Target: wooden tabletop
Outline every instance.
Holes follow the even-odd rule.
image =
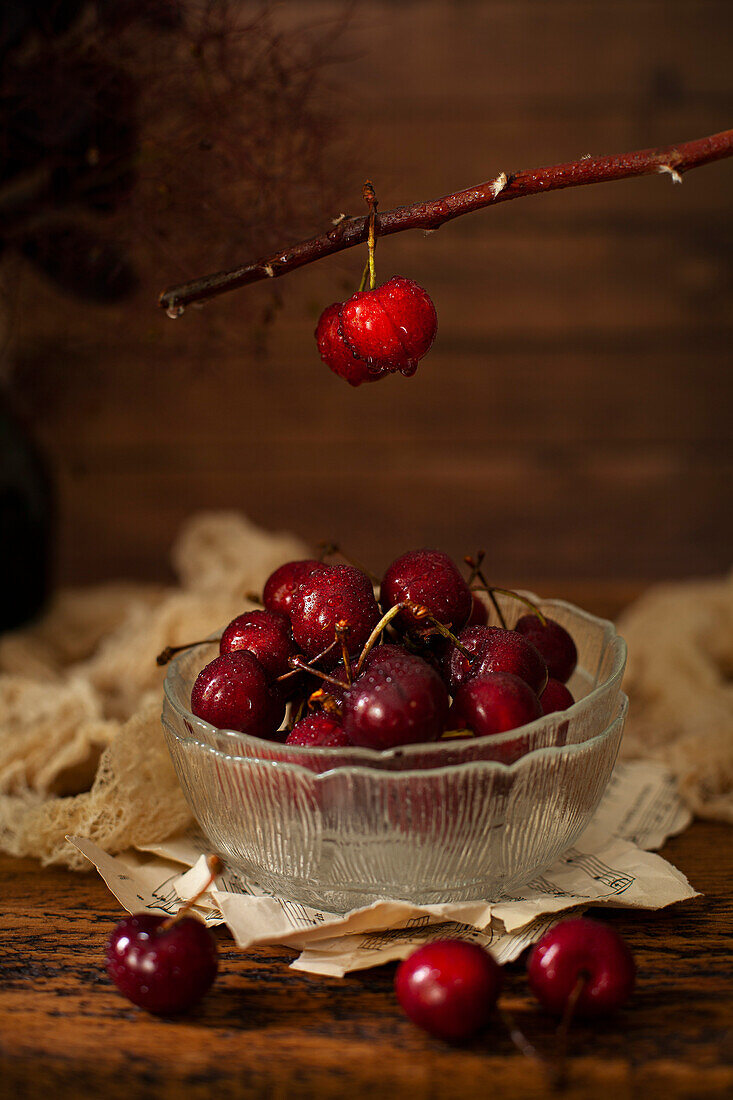
[[[104,973],[105,941],[122,911],[97,875],[82,875],[3,857],[0,861],[3,903],[0,924],[0,1097],[9,1097],[204,1098],[292,1096],[349,1097],[381,1093],[390,1097],[544,1097],[552,1094],[541,1068],[514,1049],[499,1020],[486,1036],[463,1048],[452,1048],[418,1031],[400,1012],[392,991],[394,964],[334,980],[290,971],[292,952],[284,948],[237,949],[224,929],[219,931],[221,966],[217,983],[197,1011],[176,1020],[155,1019],[122,999]],[[615,1100],[638,1095],[692,1098],[733,1095],[733,977],[731,961],[733,850],[729,826],[698,822],[663,850],[705,896],[660,912],[603,911],[602,917],[626,936],[638,962],[639,985],[628,1008],[611,1021],[574,1027],[567,1097],[609,1095]],[[530,1000],[522,960],[508,967],[503,1001],[542,1053],[554,1050],[553,1025]]]

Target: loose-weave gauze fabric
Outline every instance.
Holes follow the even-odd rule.
[[[243,593],[260,590],[267,576],[284,561],[307,556],[306,548],[292,535],[264,533],[239,514],[201,514],[189,521],[172,550],[173,564],[180,583],[177,587],[117,583],[60,592],[47,614],[36,624],[0,638],[0,849],[78,868],[89,865],[64,839],[67,834],[86,835],[111,852],[162,839],[186,826],[191,818],[165,747],[160,720],[164,671],[156,665],[156,655],[165,647],[207,636],[252,606]]]

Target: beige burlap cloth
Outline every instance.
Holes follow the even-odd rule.
[[[264,533],[238,514],[202,514],[189,521],[173,548],[172,560],[180,585],[169,587],[117,583],[61,592],[45,617],[33,626],[0,639],[0,849],[78,868],[90,866],[64,839],[67,834],[86,836],[111,853],[162,839],[185,826],[191,819],[165,749],[160,724],[162,671],[154,659],[165,646],[205,636],[249,606],[243,593],[260,589],[267,575],[286,559],[307,555],[307,548],[291,535]],[[624,744],[626,755],[652,757],[673,767],[683,796],[697,815],[733,820],[733,579],[664,586],[652,590],[625,614],[621,625],[631,647],[627,687],[633,701]]]

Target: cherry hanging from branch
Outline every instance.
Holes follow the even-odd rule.
[[[161,293],[159,303],[169,316],[178,317],[189,304],[202,303],[223,293],[269,278],[279,277],[303,266],[368,241],[371,221],[375,235],[381,237],[411,229],[434,230],[455,218],[504,201],[555,190],[652,174],[669,175],[674,183],[682,182],[683,173],[717,160],[733,156],[733,128],[713,135],[670,146],[600,157],[586,157],[574,162],[505,174],[471,188],[432,201],[420,202],[376,214],[376,199],[367,216],[341,217],[330,231],[228,271],[213,273]]]

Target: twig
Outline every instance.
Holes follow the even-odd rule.
[[[435,200],[404,206],[376,215],[375,231],[379,238],[410,229],[434,230],[453,219],[491,205],[521,197],[566,188],[630,178],[650,174],[668,174],[677,183],[684,172],[733,155],[733,129],[677,145],[601,157],[591,157],[568,163],[518,172],[508,176],[504,173],[485,183]],[[187,305],[208,300],[220,294],[268,278],[278,277],[306,265],[364,242],[368,239],[371,216],[342,218],[328,233],[301,242],[269,256],[228,271],[211,274],[165,291],[159,298],[160,306],[171,316],[179,316]]]

